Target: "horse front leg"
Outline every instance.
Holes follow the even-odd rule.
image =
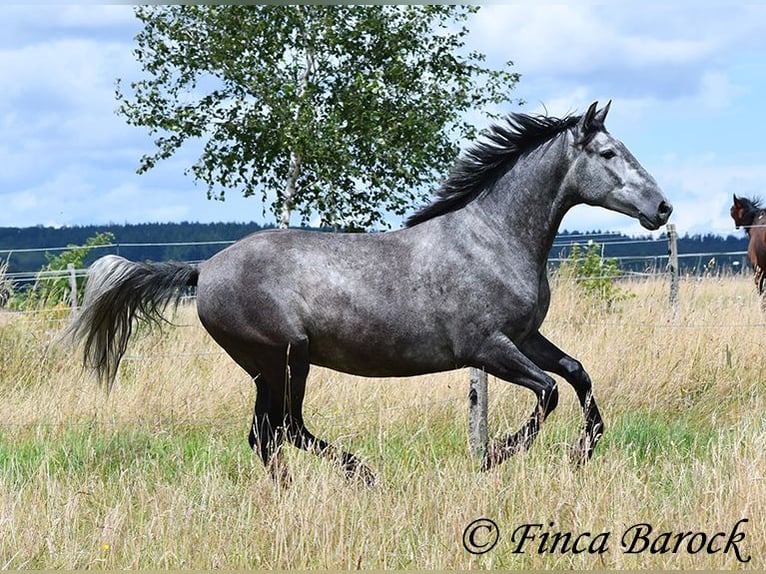
[[[756,263],[754,265],[754,276],[753,278],[759,295],[760,301],[760,309],[763,314],[766,314],[766,292],[764,289],[764,285],[766,282],[766,276],[762,267]]]
[[[579,464],[591,458],[596,445],[603,435],[604,423],[593,396],[591,379],[580,362],[564,352],[537,331],[519,346],[524,353],[542,369],[556,374],[564,378],[575,390],[582,407],[585,421],[581,435],[571,449],[572,460]]]
[[[490,374],[505,381],[520,385],[533,391],[537,399],[536,407],[525,424],[517,432],[510,435],[503,441],[490,443],[485,454],[482,470],[488,470],[516,454],[531,447],[542,423],[555,408],[558,402],[558,389],[555,381],[545,373],[504,335],[499,334],[485,343],[478,356],[471,366],[485,370]]]

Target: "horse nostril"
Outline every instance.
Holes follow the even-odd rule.
[[[672,205],[664,201],[661,201],[658,207],[658,212],[661,216],[668,217],[671,213],[673,209]]]

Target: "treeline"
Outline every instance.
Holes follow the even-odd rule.
[[[109,232],[114,235],[114,246],[94,249],[86,260],[86,264],[107,253],[114,253],[136,261],[163,261],[167,260],[202,261],[225,247],[226,243],[210,245],[131,245],[139,244],[197,243],[202,242],[232,242],[265,227],[254,223],[181,223],[117,224],[63,227],[0,228],[0,261],[8,261],[8,273],[36,271],[46,264],[45,251],[25,252],[24,249],[56,248],[84,244],[87,239],[99,233]],[[585,233],[563,231],[558,236],[551,253],[551,258],[566,257],[572,242],[584,244],[591,240],[603,245],[604,256],[619,258],[620,268],[634,270],[652,270],[652,264],[665,265],[668,246],[666,239],[652,240],[650,236],[635,237],[614,233],[591,232]],[[711,269],[711,258],[716,269],[740,269],[748,264],[745,255],[718,255],[726,253],[747,251],[747,239],[743,233],[724,237],[712,234],[683,235],[678,241],[682,270],[693,274]]]
[[[587,234],[564,231],[558,235],[550,256],[554,258],[566,258],[569,252],[568,245],[575,242],[585,244],[591,240],[603,245],[603,253],[605,257],[617,258],[620,269],[635,271],[660,271],[667,263],[669,247],[667,236],[663,234],[658,238],[652,239],[650,235],[636,237],[613,233],[592,232]],[[743,231],[742,234],[723,236],[712,234],[697,234],[678,237],[679,266],[682,273],[698,274],[707,272],[736,271],[748,268],[749,264],[746,254],[749,242]]]
[[[181,223],[114,224],[64,227],[59,228],[38,226],[25,228],[0,227],[0,261],[7,261],[9,273],[18,272],[37,271],[47,263],[45,251],[25,252],[25,249],[49,249],[84,244],[89,237],[108,232],[114,236],[114,246],[93,249],[86,259],[87,265],[98,257],[108,254],[117,254],[135,261],[164,261],[168,260],[197,261],[206,259],[227,245],[223,243],[211,245],[130,245],[135,244],[153,244],[215,242],[232,242],[265,227],[254,223]],[[49,251],[53,255],[59,252]]]

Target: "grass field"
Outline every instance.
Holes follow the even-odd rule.
[[[684,279],[677,322],[670,319],[667,280],[656,278],[622,284],[634,295],[615,313],[601,312],[569,283],[554,285],[553,305],[543,332],[586,365],[607,426],[592,462],[579,470],[570,464],[567,451],[578,435],[582,417],[573,390],[562,381],[560,402],[531,450],[488,473],[479,472],[467,449],[467,370],[403,380],[368,380],[316,369],[310,375],[306,409],[308,422],[318,434],[360,455],[380,476],[374,489],[347,482],[333,464],[289,447],[284,451],[295,481],[287,490],[274,484],[246,444],[255,391],[249,379],[204,333],[191,306],[178,311],[173,328],[136,334],[110,396],[79,369],[79,354],[54,343],[63,323],[53,315],[0,315],[0,568],[196,568],[331,569],[596,568],[766,568],[766,434],[763,336],[766,327],[751,280],[741,278]],[[518,428],[534,406],[533,394],[518,387],[490,379],[490,436],[499,437]],[[500,529],[496,547],[480,556],[467,552],[463,544],[464,529],[481,517],[492,519]],[[650,547],[635,553],[626,553],[635,524],[651,524]],[[662,532],[690,533],[673,552],[674,539]],[[725,544],[739,520],[740,536],[735,546]],[[474,542],[485,544],[490,531],[478,529]],[[571,533],[569,548],[555,532]]]

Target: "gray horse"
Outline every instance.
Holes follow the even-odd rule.
[[[539,331],[549,307],[550,292],[546,274],[547,258],[563,215],[577,203],[599,206],[637,218],[644,227],[653,231],[666,223],[673,209],[655,182],[620,141],[611,136],[603,126],[610,104],[599,111],[595,102],[584,115],[561,118],[512,114],[489,130],[455,165],[433,202],[411,217],[403,230],[374,234],[319,233],[301,230],[268,230],[249,235],[196,267],[181,263],[136,263],[110,255],[95,261],[89,273],[84,306],[71,331],[76,340],[85,339],[84,360],[111,387],[136,318],[161,324],[161,313],[188,286],[197,286],[197,310],[202,324],[218,344],[253,378],[258,388],[248,442],[275,476],[287,478],[277,455],[283,442],[336,459],[348,474],[372,482],[375,476],[358,458],[313,435],[305,425],[302,408],[310,364],[367,377],[404,377],[468,367],[481,369],[502,380],[524,386],[536,394],[537,406],[521,429],[489,447],[482,467],[487,470],[532,444],[542,423],[558,404],[558,385],[545,371],[559,375],[574,387],[585,414],[584,428],[572,451],[578,460],[589,459],[604,429],[592,392],[592,382],[580,363],[549,342]]]

